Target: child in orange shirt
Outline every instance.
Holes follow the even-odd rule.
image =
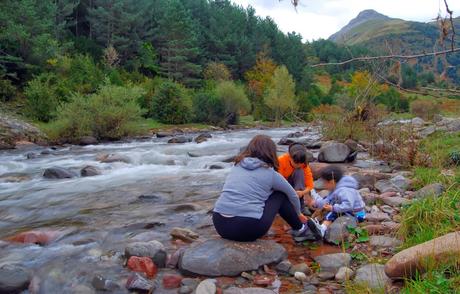
[[[293,143],[289,147],[288,153],[284,154],[278,158],[279,163],[279,167],[278,171],[291,185],[296,191],[301,203],[301,210],[303,211],[305,208],[304,197],[309,195],[314,186],[313,176],[307,160],[307,149],[304,145],[297,143]]]

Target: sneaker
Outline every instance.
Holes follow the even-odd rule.
[[[310,218],[307,223],[307,225],[317,240],[321,240],[323,237],[322,230],[321,226],[317,220],[315,219]]]
[[[300,234],[296,236],[293,236],[294,241],[298,243],[306,241],[317,241],[317,239],[316,237],[308,227],[307,228],[306,230],[305,230]]]

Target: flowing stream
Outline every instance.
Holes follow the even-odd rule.
[[[161,139],[154,138],[129,142],[84,146],[70,146],[51,150],[44,148],[0,152],[0,240],[24,231],[38,229],[51,230],[60,236],[57,240],[45,246],[0,241],[0,265],[18,263],[31,270],[35,276],[34,282],[40,281],[40,293],[53,293],[58,289],[77,289],[89,284],[95,274],[100,273],[117,280],[125,278],[127,273],[120,262],[125,245],[133,241],[159,240],[169,247],[170,239],[169,233],[172,227],[185,227],[193,229],[202,234],[209,232],[212,224],[209,214],[232,164],[222,162],[235,154],[256,134],[267,134],[276,141],[291,132],[301,129],[250,130],[213,133],[211,139],[203,143],[167,144],[167,138]],[[45,179],[42,175],[46,168],[57,166],[71,169],[78,173],[85,165],[92,165],[102,170],[102,174],[97,176],[54,180]],[[129,157],[130,162],[102,163],[96,159],[98,155],[111,153],[120,154]],[[36,158],[26,159],[29,152],[39,154]],[[11,177],[21,179],[17,182],[11,182]],[[209,169],[214,164],[222,169]],[[50,154],[40,154],[45,150],[49,150]],[[312,132],[312,137],[319,134]]]

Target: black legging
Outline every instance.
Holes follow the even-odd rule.
[[[303,225],[298,216],[293,205],[288,199],[286,195],[281,192],[274,192],[265,203],[263,214],[260,219],[245,217],[233,216],[235,217],[225,217],[218,213],[214,212],[213,215],[213,222],[217,232],[222,237],[226,239],[243,242],[250,242],[262,237],[268,232],[275,218],[278,213],[293,229],[297,230],[301,229]]]

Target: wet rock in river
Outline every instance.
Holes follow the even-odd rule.
[[[25,181],[30,179],[30,176],[26,174],[20,173],[8,173],[0,175],[0,182],[14,183],[19,182]]]
[[[47,168],[44,172],[43,177],[49,179],[57,179],[72,178],[77,176],[77,174],[71,170],[59,167],[50,167],[52,168]]]
[[[254,242],[243,243],[220,239],[214,239],[196,244],[186,249],[180,261],[179,267],[184,271],[207,276],[236,276],[245,271],[256,270],[262,265],[280,262],[287,256],[285,248],[273,241],[265,240],[258,240]]]
[[[13,242],[23,243],[30,244],[46,245],[56,240],[61,237],[63,233],[59,231],[45,230],[35,230],[23,232],[8,238],[6,240]]]
[[[430,196],[440,196],[444,191],[444,187],[443,185],[439,183],[434,183],[436,184],[432,184],[428,185],[417,191],[415,193],[413,197],[419,199],[424,198]]]
[[[386,274],[384,270],[385,266],[380,264],[368,264],[361,267],[356,271],[356,276],[353,282],[360,284],[364,284],[368,286],[374,290],[383,290],[387,284],[390,280]]]
[[[353,227],[357,227],[357,222],[355,218],[347,216],[343,216],[338,218],[331,224],[325,235],[325,240],[330,243],[337,244],[339,244],[347,240],[347,239],[349,235],[348,228],[349,226]]]
[[[81,169],[80,174],[83,177],[87,177],[100,175],[101,174],[101,170],[96,167],[88,165]]]
[[[137,272],[145,273],[147,277],[151,278],[155,277],[158,271],[157,267],[156,267],[151,258],[148,257],[144,257],[132,256],[128,259],[127,266],[130,270]]]
[[[217,164],[212,164],[208,167],[210,168],[208,169],[215,170],[225,169],[225,165],[216,163]]]
[[[105,154],[97,157],[98,160],[104,163],[122,162],[125,163],[131,163],[131,159],[128,156],[120,154]]]
[[[33,152],[28,152],[30,153],[26,153],[25,156],[27,159],[34,159],[38,157],[38,154]]]
[[[157,132],[156,135],[157,138],[161,138],[170,137],[174,136],[176,134],[173,132]]]
[[[118,284],[111,280],[105,278],[99,275],[98,275],[94,277],[92,281],[92,285],[96,290],[101,291],[112,291],[117,289],[120,288]]]
[[[153,290],[157,287],[155,283],[144,278],[140,275],[136,273],[129,277],[126,284],[126,288],[129,290],[136,290],[145,291],[153,294]]]
[[[385,272],[389,278],[410,278],[418,272],[422,275],[432,263],[430,261],[435,260],[437,264],[441,264],[446,263],[460,256],[460,232],[453,232],[406,249],[399,252],[388,261],[385,266]]]
[[[169,144],[182,144],[190,142],[192,142],[193,138],[191,137],[182,136],[178,136],[170,139],[168,141]]]
[[[346,161],[351,152],[350,148],[346,145],[342,143],[329,143],[327,144],[322,146],[320,150],[320,152],[318,156],[318,160],[321,162],[336,163],[341,163]]]
[[[328,254],[315,257],[314,260],[319,264],[320,268],[321,271],[330,272],[336,274],[341,267],[349,267],[351,262],[351,255],[347,253],[337,253],[333,254]]]
[[[20,293],[28,288],[30,281],[30,276],[25,269],[19,266],[15,265],[3,265],[0,269],[0,293],[5,293],[9,294]]]
[[[212,135],[208,133],[204,133],[202,134],[201,134],[196,137],[195,137],[194,141],[199,144],[205,142],[209,139],[212,138]]]

